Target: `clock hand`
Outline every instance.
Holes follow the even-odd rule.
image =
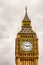
[[[26,47],[29,47],[31,45],[26,45]]]
[[[31,45],[25,45],[23,46],[29,47]]]

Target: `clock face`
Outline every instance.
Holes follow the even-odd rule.
[[[21,48],[25,51],[31,51],[33,47],[33,44],[28,41],[26,41],[21,44]]]

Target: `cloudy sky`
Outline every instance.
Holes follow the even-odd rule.
[[[39,65],[42,65],[43,63],[43,0],[0,0],[0,65],[15,65],[15,39],[18,31],[19,31],[21,26],[21,22],[24,16],[25,12],[25,7],[27,4],[28,11],[28,15],[32,22],[32,25],[33,29],[37,34],[37,36],[39,40],[38,45],[39,43]],[[19,27],[19,30],[18,29]]]

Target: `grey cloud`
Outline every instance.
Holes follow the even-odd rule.
[[[8,31],[7,32],[7,27],[3,25],[0,25],[0,39],[5,38],[9,38]]]

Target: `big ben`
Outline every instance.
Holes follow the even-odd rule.
[[[18,33],[16,38],[15,47],[15,55],[16,65],[38,65],[38,40],[37,35],[33,30],[31,25],[31,21],[28,16],[27,10],[27,6],[25,9],[25,15],[22,21],[22,24],[21,29]]]

